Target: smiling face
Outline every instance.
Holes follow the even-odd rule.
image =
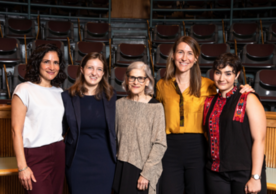
[[[82,68],[81,67],[81,71],[84,77],[85,81],[85,85],[88,87],[97,87],[99,83],[102,79],[104,74],[104,64],[97,58],[95,59],[91,59],[87,61],[86,65]]]
[[[233,71],[233,67],[232,67],[228,65],[224,67],[225,68],[215,70],[214,73],[214,81],[217,87],[220,91],[222,94],[223,92],[225,93],[229,92],[234,86],[234,82],[236,78],[237,79],[240,73],[239,71],[237,74],[237,76]]]
[[[173,54],[174,63],[176,67],[176,71],[177,71],[180,73],[189,72],[191,68],[192,68],[194,64],[197,60],[197,55],[196,57],[193,51],[189,45],[184,42],[180,42],[176,48],[174,55]]]
[[[149,85],[149,80],[150,79],[146,78],[146,74],[145,74],[144,70],[140,69],[132,69],[129,74],[127,79],[127,83],[128,91],[133,95],[144,95],[145,93],[145,87]]]
[[[44,83],[48,84],[56,77],[59,72],[60,68],[59,62],[59,58],[57,52],[53,51],[48,51],[44,56],[40,64],[39,72],[41,80],[41,83],[44,84]]]

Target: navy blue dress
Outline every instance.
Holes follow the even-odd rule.
[[[112,158],[110,147],[108,144],[108,130],[105,115],[103,102],[102,100],[98,100],[93,96],[85,96],[80,99],[81,115],[81,126],[80,135],[75,157],[70,168],[67,167],[66,172],[67,176],[67,180],[71,194],[109,194],[111,193],[113,178],[114,178],[115,164]]]

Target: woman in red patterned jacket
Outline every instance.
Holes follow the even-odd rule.
[[[267,191],[266,185],[265,164],[264,155],[266,128],[266,119],[264,109],[257,96],[253,93],[247,93],[241,94],[238,90],[236,85],[240,72],[242,68],[241,63],[238,57],[229,53],[224,53],[220,58],[215,61],[213,66],[214,72],[214,81],[219,91],[217,95],[212,97],[208,97],[205,102],[204,113],[204,125],[207,130],[209,140],[206,178],[209,193],[214,194],[232,194],[255,193],[265,194]]]

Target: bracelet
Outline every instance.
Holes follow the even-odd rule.
[[[27,169],[28,167],[27,165],[26,167],[20,170],[17,171],[20,172],[21,172]]]

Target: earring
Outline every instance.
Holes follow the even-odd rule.
[[[234,86],[238,86],[238,79],[235,79],[234,84]]]

